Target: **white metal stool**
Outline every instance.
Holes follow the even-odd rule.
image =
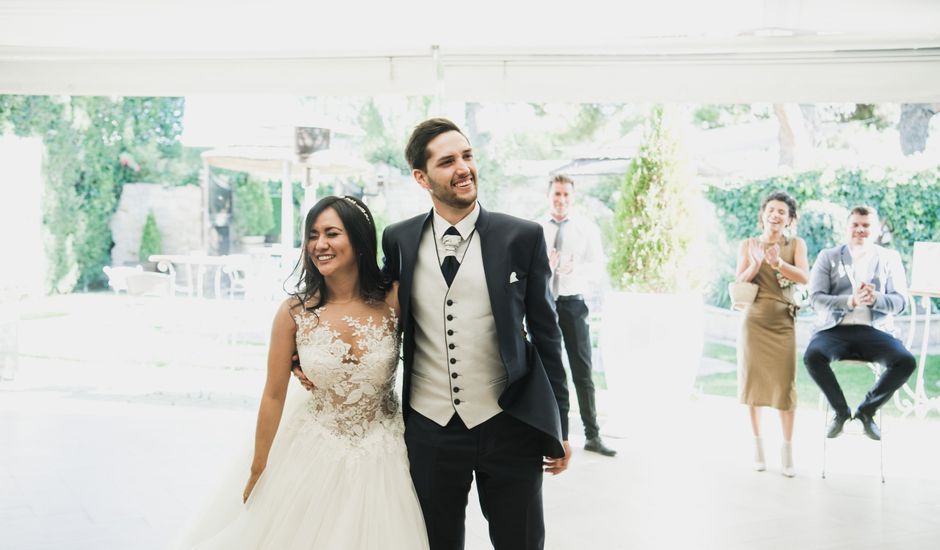
[[[823,442],[822,467],[821,478],[826,479],[827,453],[826,455],[828,439],[826,436],[826,429],[829,423],[830,409],[829,403],[824,394],[820,391],[820,399],[825,405],[823,420]],[[878,441],[880,456],[880,470],[881,482],[885,483],[884,470],[884,426],[882,422],[883,417],[881,407],[877,412],[877,424],[881,428],[882,438]],[[878,363],[854,360],[840,360],[836,362],[847,364],[862,365],[869,368],[877,381],[885,369]]]

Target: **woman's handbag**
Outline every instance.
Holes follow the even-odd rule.
[[[732,304],[732,309],[739,311],[743,310],[753,303],[758,293],[758,284],[747,282],[732,282],[728,284],[728,290]]]

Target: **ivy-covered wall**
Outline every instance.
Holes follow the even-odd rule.
[[[106,279],[101,267],[109,264],[112,242],[109,224],[124,183],[144,181],[181,185],[198,183],[198,151],[184,149],[179,141],[184,105],[184,98],[31,96],[0,95],[0,132],[42,138],[45,147],[43,209],[47,241],[46,252],[49,262],[49,288],[54,292],[67,292],[76,289],[106,288]],[[2,200],[15,200],[14,196]]]
[[[878,169],[842,169],[830,171],[811,171],[753,181],[731,186],[711,185],[706,188],[707,197],[714,204],[716,215],[725,231],[727,242],[720,247],[727,257],[727,270],[720,273],[713,285],[709,301],[716,305],[727,306],[726,283],[732,279],[737,241],[757,234],[757,212],[762,198],[772,191],[783,190],[794,196],[799,205],[800,219],[797,232],[807,243],[810,266],[820,250],[841,242],[848,209],[856,205],[863,204],[875,207],[886,230],[883,245],[898,249],[909,271],[913,243],[917,241],[940,241],[940,167],[915,173]]]

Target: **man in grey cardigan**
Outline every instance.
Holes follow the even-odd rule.
[[[820,251],[810,274],[810,293],[813,306],[818,314],[813,336],[804,354],[804,363],[809,373],[825,395],[834,413],[826,437],[833,438],[840,434],[846,421],[853,417],[842,391],[829,363],[839,360],[859,360],[879,363],[886,368],[857,409],[853,416],[862,423],[866,435],[875,441],[880,439],[880,430],[873,419],[875,413],[912,374],[916,365],[915,358],[893,334],[893,317],[903,311],[907,302],[906,275],[898,252],[873,244],[880,228],[876,211],[872,207],[858,206],[851,210],[847,226],[846,244]]]

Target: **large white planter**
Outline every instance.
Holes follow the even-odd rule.
[[[602,324],[601,345],[605,375],[610,394],[609,421],[603,428],[605,434],[620,436],[649,428],[659,432],[672,422],[681,420],[693,388],[704,342],[703,309],[701,294],[654,294],[610,292],[605,296]]]

